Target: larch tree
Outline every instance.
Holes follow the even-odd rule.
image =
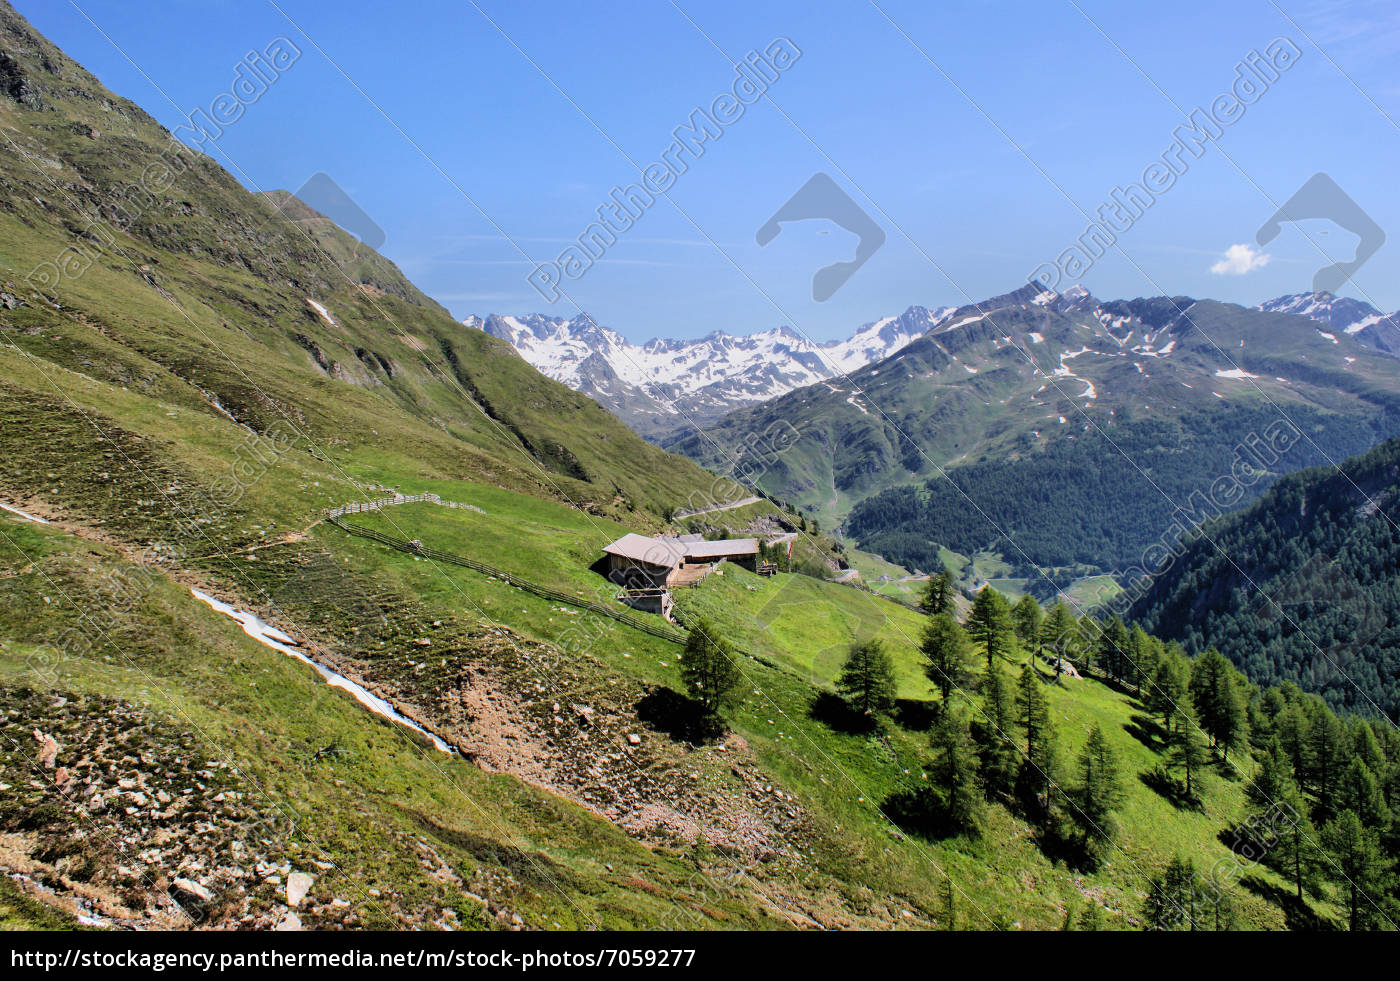
[[[733,649],[708,619],[700,618],[692,627],[679,659],[681,678],[690,696],[701,705],[707,721],[712,725],[718,722],[722,710],[733,700],[741,675]]]
[[[1056,761],[1054,728],[1044,684],[1034,666],[1027,663],[1018,678],[1016,707],[1019,725],[1023,733],[1025,750],[1017,783],[1025,795],[1032,798],[1041,807],[1043,816],[1049,818]]]
[[[975,833],[980,825],[983,806],[977,779],[977,758],[970,736],[968,719],[965,712],[946,704],[939,714],[930,736],[930,744],[933,754],[928,770],[932,790],[935,796],[939,822],[947,831]]]
[[[853,710],[871,720],[890,711],[895,703],[897,689],[893,661],[889,653],[878,639],[853,645],[843,667],[836,686]]]
[[[978,748],[983,784],[989,797],[1008,795],[1014,788],[1019,752],[1014,741],[1017,723],[1016,702],[1012,686],[1000,664],[996,664],[983,676],[981,686],[981,717],[975,720],[972,726],[974,741]]]
[[[966,623],[967,630],[973,640],[982,645],[985,651],[988,665],[998,658],[1010,658],[1016,650],[1016,633],[1009,603],[1005,596],[990,586],[984,586],[975,599]]]
[[[1093,725],[1079,758],[1081,777],[1078,796],[1081,814],[1091,823],[1090,832],[1101,837],[1108,837],[1109,816],[1121,803],[1124,793],[1119,761],[1102,729],[1097,725]]]
[[[949,614],[954,613],[954,598],[956,594],[956,582],[952,572],[945,568],[938,573],[930,575],[920,605],[928,615]]]
[[[1358,815],[1351,810],[1343,810],[1323,830],[1323,843],[1331,859],[1331,875],[1346,900],[1350,930],[1367,929],[1374,921],[1384,900],[1388,876],[1385,857],[1381,850],[1377,832],[1364,826]]]
[[[1016,635],[1023,647],[1038,654],[1041,642],[1040,630],[1044,615],[1041,607],[1034,597],[1026,592],[1011,609]]]
[[[1168,744],[1168,765],[1173,771],[1181,774],[1185,797],[1189,800],[1196,800],[1202,771],[1208,759],[1208,750],[1204,736],[1188,701],[1183,701],[1176,714],[1175,725],[1170,733]]]
[[[1053,606],[1043,620],[1039,641],[1041,651],[1048,648],[1054,653],[1057,677],[1061,672],[1063,658],[1071,658],[1080,648],[1080,632],[1079,625],[1069,607],[1061,600]]]
[[[972,653],[972,646],[965,630],[948,612],[930,617],[923,634],[921,648],[925,661],[925,674],[940,692],[946,705],[952,690],[961,686],[966,676]]]

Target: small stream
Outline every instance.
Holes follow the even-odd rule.
[[[247,635],[262,644],[310,665],[331,685],[345,690],[370,711],[426,736],[440,752],[451,754],[456,752],[438,736],[400,714],[390,703],[368,691],[360,685],[317,662],[296,648],[295,640],[251,613],[238,610],[196,589],[191,589],[192,595],[215,610],[237,621]]]
[[[19,509],[0,502],[0,509],[14,514],[35,523],[44,524],[49,524],[46,520],[30,514]]]

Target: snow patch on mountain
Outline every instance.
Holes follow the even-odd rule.
[[[596,398],[644,433],[717,418],[735,408],[764,401],[830,378],[836,378],[883,359],[944,322],[955,310],[951,307],[930,309],[914,306],[898,316],[886,317],[859,327],[848,339],[817,343],[787,326],[740,336],[717,330],[699,339],[678,340],[658,338],[637,345],[585,314],[571,319],[534,314],[465,319],[463,324],[508,341],[518,353],[545,375]]]
[[[1306,317],[1324,326],[1351,336],[1361,344],[1384,353],[1400,356],[1400,311],[1387,315],[1367,302],[1348,297],[1340,297],[1328,292],[1312,292],[1288,295],[1264,302],[1257,308],[1269,312],[1290,314]],[[1328,332],[1318,331],[1326,337]]]

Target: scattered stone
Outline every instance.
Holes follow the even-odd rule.
[[[629,733],[627,736],[628,743],[633,746],[640,745],[642,741],[640,735]]]
[[[186,878],[175,878],[172,884],[176,891],[188,899],[192,899],[202,903],[210,903],[214,897],[210,890],[196,882]]]
[[[302,930],[302,924],[299,916],[295,911],[288,910],[276,925],[275,930],[282,932],[293,932]]]
[[[301,872],[293,872],[288,876],[286,892],[288,905],[292,907],[299,907],[314,881],[311,875]]]
[[[47,769],[54,769],[56,764],[56,758],[60,748],[59,744],[53,737],[35,729],[33,733],[34,738],[39,745],[38,754],[39,762]]]

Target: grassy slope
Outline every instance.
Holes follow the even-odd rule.
[[[768,919],[740,896],[727,896],[712,882],[697,889],[688,863],[649,851],[598,816],[504,775],[491,775],[462,760],[445,757],[402,729],[369,715],[345,693],[324,684],[308,667],[247,639],[237,625],[192,598],[187,590],[165,579],[118,623],[113,642],[89,656],[56,661],[53,643],[72,613],[66,607],[127,564],[113,551],[55,531],[0,518],[7,545],[5,561],[38,560],[43,573],[10,580],[8,600],[0,611],[0,679],[11,698],[16,686],[33,684],[33,656],[40,653],[58,672],[58,689],[71,697],[90,692],[130,701],[145,714],[200,732],[206,753],[234,761],[262,814],[294,813],[299,826],[291,847],[300,843],[299,867],[315,859],[335,863],[345,874],[321,874],[321,888],[350,901],[363,926],[387,927],[432,920],[443,907],[456,909],[463,924],[486,925],[478,903],[423,872],[413,840],[425,837],[437,855],[499,906],[539,926],[635,926],[655,923],[667,916],[674,901],[689,906],[702,902],[718,911],[708,922],[763,924]],[[316,760],[315,750],[335,746],[337,754]],[[51,721],[33,717],[27,724],[51,730]],[[635,888],[634,878],[654,885],[655,892]]]
[[[250,426],[293,425],[342,454],[363,450],[389,455],[398,472],[484,477],[534,493],[626,512],[629,504],[657,510],[712,482],[697,466],[647,444],[592,401],[541,376],[505,343],[461,325],[407,281],[396,267],[306,208],[283,215],[265,196],[250,193],[212,160],[179,145],[138,106],[117,96],[34,32],[6,6],[0,10],[0,38],[37,102],[0,98],[0,125],[12,150],[0,160],[7,191],[0,202],[0,282],[28,304],[4,315],[5,340],[33,356],[216,417],[209,395]],[[174,160],[186,167],[156,199],[125,207],[131,221],[112,218],[112,207],[143,172]],[[41,297],[24,281],[32,269],[66,255],[67,274]],[[81,236],[101,216],[99,243]],[[307,301],[327,307],[336,323],[327,323]],[[75,245],[92,262],[71,261]]]
[[[874,626],[892,643],[906,697],[923,694],[912,643],[919,622],[913,613],[856,590],[795,576],[766,580],[730,568],[683,598],[684,605],[720,616],[739,639],[777,666],[746,662],[746,697],[735,724],[771,784],[793,795],[806,815],[799,853],[805,884],[794,904],[824,923],[855,923],[859,915],[897,921],[905,908],[929,924],[946,917],[939,894],[944,871],[957,883],[961,923],[1056,927],[1067,908],[1091,894],[1109,910],[1135,914],[1144,875],[1181,849],[1207,868],[1227,854],[1212,836],[1239,807],[1238,783],[1212,780],[1204,815],[1178,812],[1140,784],[1131,783],[1122,861],[1088,878],[1045,862],[1016,817],[995,808],[983,842],[926,842],[896,834],[874,805],[916,777],[924,751],[920,734],[896,728],[883,738],[844,734],[808,716],[815,690],[829,686],[838,663],[833,653],[854,625]],[[242,638],[236,628],[171,591],[167,600],[199,624],[196,641],[153,623],[144,643],[175,680],[181,710],[208,712],[210,723],[226,731],[240,762],[300,799],[325,801],[327,833],[354,817],[337,809],[376,801],[373,819],[397,828],[431,805],[442,822],[492,840],[492,833],[466,809],[444,805],[441,778],[411,760],[401,737],[311,679],[308,671]],[[463,569],[435,567],[319,524],[305,541],[263,549],[257,563],[211,561],[209,573],[253,596],[269,587],[293,627],[333,637],[359,622],[317,593],[304,561],[320,554],[353,581],[374,583],[379,595],[412,597],[422,619],[447,616],[505,622],[524,637],[573,646],[580,621],[551,604]],[[415,486],[482,506],[488,515],[411,504],[361,518],[402,535],[503,565],[567,589],[597,590],[599,581],[584,567],[594,545],[616,531],[609,523],[554,504],[484,485],[436,484]],[[618,682],[675,688],[675,647],[607,620],[588,632],[589,644],[570,656],[596,661],[600,676],[589,692]],[[1157,754],[1127,734],[1135,713],[1129,701],[1091,682],[1053,695],[1067,741],[1080,738],[1092,720],[1104,723],[1134,770],[1149,768]],[[628,856],[633,845],[605,824],[565,805],[578,827],[568,832],[550,822],[510,828],[558,863],[571,856],[559,843],[603,836]],[[341,775],[347,788],[295,773],[313,743],[355,746],[356,767]],[[461,764],[459,781],[493,787],[508,815],[512,800],[539,800],[537,793],[504,776],[488,778]],[[142,685],[119,674],[93,678],[84,668],[64,678],[65,685],[139,697]],[[511,898],[530,922],[565,922],[557,903],[531,896]],[[664,923],[663,905],[609,911],[617,923]],[[29,525],[9,521],[5,531],[24,548],[58,537]],[[388,889],[421,898],[424,887],[407,869],[386,873]],[[1281,924],[1280,911],[1241,895],[1248,923]],[[764,632],[753,627],[777,593],[798,598]],[[7,624],[7,658],[13,669],[23,658],[13,642],[36,633],[24,620]],[[380,786],[390,771],[405,782],[392,807],[360,789]],[[217,651],[232,644],[244,673],[183,651]],[[759,913],[739,902],[721,923],[760,922]],[[267,474],[257,492],[293,477],[284,465]],[[275,674],[277,686],[241,692],[261,672]],[[597,863],[568,866],[596,889]],[[649,883],[694,867],[684,864],[649,870]],[[348,868],[360,868],[366,858],[350,848],[336,854]],[[372,664],[365,674],[392,680],[392,669]],[[295,590],[285,586],[281,564],[301,578]],[[788,883],[790,870],[775,870],[767,882]],[[6,618],[38,607],[6,604]],[[711,753],[704,772],[723,768]],[[1010,883],[1039,882],[1035,891]],[[480,859],[456,858],[467,868]]]
[[[1214,836],[1242,807],[1242,780],[1226,774],[1210,777],[1201,811],[1179,810],[1135,778],[1160,762],[1160,747],[1139,741],[1143,713],[1134,701],[1095,682],[1071,682],[1049,689],[1067,760],[1073,759],[1092,724],[1102,725],[1123,760],[1128,796],[1122,811],[1122,846],[1104,870],[1087,876],[1047,861],[1034,846],[1023,823],[999,806],[991,809],[987,835],[982,841],[929,842],[897,834],[875,805],[916,779],[925,750],[921,734],[898,726],[876,737],[838,732],[811,714],[814,695],[833,684],[848,637],[867,630],[885,639],[895,654],[902,698],[924,700],[928,692],[915,649],[921,619],[912,612],[854,589],[792,575],[766,579],[728,567],[724,574],[680,595],[682,612],[708,615],[740,647],[764,660],[745,662],[745,695],[736,726],[774,781],[801,801],[815,825],[810,856],[844,906],[869,893],[884,894],[882,909],[905,906],[937,920],[945,914],[938,896],[944,871],[954,878],[963,925],[1010,923],[1042,928],[1059,926],[1066,908],[1091,897],[1110,911],[1110,922],[1125,927],[1138,910],[1145,878],[1179,851],[1207,870],[1230,855]],[[375,576],[410,568],[420,591],[449,606],[474,602],[510,611],[515,628],[542,639],[563,639],[576,625],[556,607],[461,569],[451,587],[411,557],[385,551]],[[612,669],[656,685],[678,686],[674,647],[619,626],[605,628],[606,639],[588,650]],[[442,547],[437,535],[467,543],[471,536],[449,530],[459,519],[475,522],[481,517],[406,505],[387,514],[402,531],[419,532],[426,544]],[[1245,888],[1231,892],[1247,925],[1282,927],[1283,912]],[[585,589],[593,577],[579,568],[555,584]],[[1251,866],[1250,875],[1269,885],[1280,884],[1273,874]],[[547,572],[546,565],[525,561],[521,571]],[[561,546],[582,529],[559,529]],[[1008,885],[1036,882],[1033,895]],[[480,556],[497,563],[508,556],[503,552]]]

